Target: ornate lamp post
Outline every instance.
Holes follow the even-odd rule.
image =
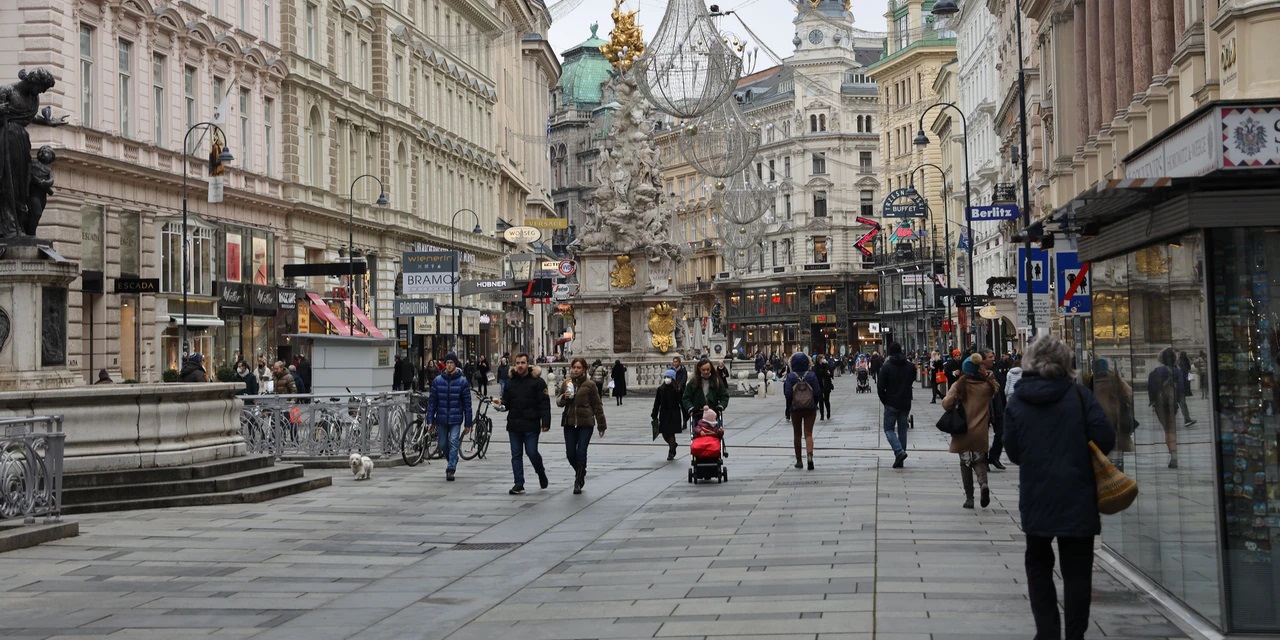
[[[959,107],[953,103],[943,102],[938,102],[926,108],[920,115],[917,135],[914,139],[914,143],[918,146],[926,146],[931,142],[923,130],[924,116],[935,107],[941,106],[944,110],[949,108],[954,110],[961,118],[965,172],[966,227],[969,239],[968,275],[969,285],[970,304],[968,310],[971,343],[976,341],[976,333],[974,321],[974,308],[971,297],[975,295],[974,280],[974,239],[972,222],[969,218],[968,212],[972,205],[971,198],[969,157],[967,141],[967,120]]]
[[[949,256],[951,247],[950,242],[950,229],[948,225],[952,223],[949,218],[947,199],[945,192],[942,200],[943,204],[945,244],[947,256],[945,262],[947,281],[947,288],[952,288],[951,268]],[[910,172],[910,187],[914,192],[914,175],[918,172],[922,172],[926,167],[930,167],[938,171],[944,187],[944,193],[946,189],[946,175],[944,170],[936,164],[930,163],[922,163]],[[952,296],[947,296],[948,300],[947,309],[947,317],[950,321],[952,314]]]
[[[349,215],[347,256],[349,269],[348,274],[349,299],[347,313],[347,318],[349,337],[353,335],[354,328],[353,315],[355,303],[354,294],[355,284],[353,243],[354,203],[354,189],[358,181],[365,178],[370,178],[379,183],[380,194],[375,203],[379,206],[387,206],[389,202],[385,191],[385,187],[379,178],[371,174],[364,174],[353,179],[349,188]]]
[[[200,122],[190,126],[184,135],[183,144],[182,222],[183,226],[182,255],[182,307],[183,313],[181,342],[184,361],[190,354],[190,349],[188,337],[188,303],[189,275],[188,254],[190,250],[189,231],[188,195],[188,157],[190,152],[189,137],[192,132],[199,129],[213,129],[222,141],[222,147],[217,156],[218,163],[223,164],[232,162],[234,158],[226,144],[227,137],[225,133],[218,125],[211,122]]]
[[[467,212],[477,221],[471,233],[478,235],[483,233],[480,224],[478,215],[473,210],[464,208],[455,212],[451,218],[451,246],[455,255],[455,267],[458,271],[460,281],[461,265],[461,251],[456,243],[456,220],[459,214]],[[458,341],[460,316],[456,304],[457,280],[451,288],[451,312],[453,319],[453,348],[456,354]]]

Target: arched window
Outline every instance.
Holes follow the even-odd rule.
[[[858,114],[856,121],[857,132],[860,133],[864,132],[864,116]]]
[[[307,152],[308,182],[311,186],[322,187],[321,179],[322,167],[321,134],[321,115],[318,107],[313,107],[310,116],[307,134],[308,144]]]
[[[872,116],[867,114],[866,119],[865,128],[867,133],[873,133],[872,124]]]
[[[825,114],[821,114],[819,117],[819,131],[827,131],[827,120]]]
[[[817,116],[810,114],[810,128],[811,132],[817,132],[818,126]]]

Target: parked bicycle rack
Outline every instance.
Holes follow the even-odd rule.
[[[245,403],[241,413],[241,434],[250,453],[270,453],[276,457],[297,456],[313,458],[344,458],[353,453],[383,458],[398,456],[401,435],[408,422],[408,391],[377,394],[352,394],[327,396],[287,395],[241,396]]]

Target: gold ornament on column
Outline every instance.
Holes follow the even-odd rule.
[[[664,354],[675,347],[674,333],[675,325],[675,309],[667,303],[663,302],[650,308],[650,315],[648,326],[652,334],[651,343],[654,347]]]
[[[604,45],[600,46],[599,50],[620,74],[625,74],[645,51],[641,30],[636,21],[635,15],[638,11],[625,12],[621,10],[622,0],[615,0],[615,6],[611,14],[615,26],[610,33],[610,40]]]
[[[636,272],[634,267],[631,263],[631,258],[627,255],[618,255],[615,259],[615,264],[609,273],[611,281],[611,286],[615,288],[626,289],[630,288],[636,284]]]

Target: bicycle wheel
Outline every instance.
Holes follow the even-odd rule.
[[[477,425],[477,446],[479,450],[478,458],[485,459],[488,447],[492,439],[493,422],[485,416],[482,423]]]
[[[471,430],[465,431],[462,436],[459,451],[459,456],[465,460],[471,460],[480,455],[481,451],[480,444],[481,444],[480,423],[478,419]]]
[[[436,431],[428,433],[427,457],[432,460],[436,460],[445,458],[447,454],[447,428],[442,432],[442,427],[437,426]]]
[[[429,444],[427,429],[422,420],[416,420],[410,427],[404,430],[401,440],[401,452],[404,462],[411,467],[420,463],[427,455]]]

